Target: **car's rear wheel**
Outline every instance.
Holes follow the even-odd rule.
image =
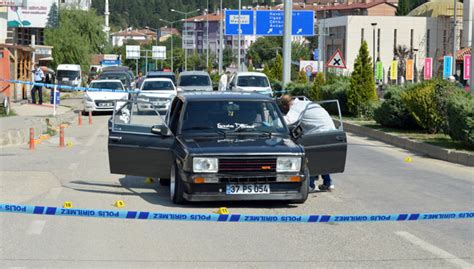
[[[176,164],[173,164],[171,168],[170,183],[170,196],[172,201],[177,204],[183,204],[185,201],[183,197],[184,189],[184,185],[182,180],[180,177]]]

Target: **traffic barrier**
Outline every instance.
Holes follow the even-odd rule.
[[[35,148],[34,130],[34,128],[30,128],[29,146],[29,150],[34,150]]]
[[[78,113],[78,125],[81,126],[82,124],[82,113],[80,110]]]
[[[89,119],[89,125],[93,124],[92,123],[92,111],[89,111],[88,117]]]
[[[130,211],[112,210],[82,209],[77,208],[73,209],[44,206],[38,206],[11,204],[0,204],[0,213],[32,214],[39,215],[87,217],[100,218],[129,219],[172,221],[216,222],[241,222],[264,223],[336,223],[359,222],[402,222],[425,221],[465,219],[474,219],[474,211],[458,212],[417,213],[407,214],[391,214],[369,215],[257,215],[235,214],[199,214],[163,212]]]
[[[60,130],[59,145],[61,148],[65,147],[64,136],[64,126],[62,125],[60,125]]]

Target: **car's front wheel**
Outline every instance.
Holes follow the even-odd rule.
[[[185,201],[183,197],[184,189],[184,185],[182,180],[180,177],[176,164],[173,164],[171,168],[170,179],[170,197],[173,202],[177,204],[183,204]]]

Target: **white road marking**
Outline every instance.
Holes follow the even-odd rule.
[[[60,187],[57,187],[50,189],[45,198],[48,199],[54,200],[58,198],[59,195],[62,190],[62,188]]]
[[[34,220],[30,225],[27,231],[27,234],[30,235],[40,235],[42,232],[45,225],[46,221],[42,220]]]
[[[440,258],[444,259],[448,262],[461,268],[474,268],[474,265],[467,262],[446,251],[426,242],[412,234],[408,232],[404,231],[397,231],[396,234],[413,244],[421,248],[426,251],[430,252]]]

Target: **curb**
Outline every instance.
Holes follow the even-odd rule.
[[[406,138],[403,138],[370,128],[346,122],[343,122],[345,130],[352,133],[369,137],[398,147],[423,154],[429,157],[458,164],[474,167],[474,154],[460,151],[446,149],[436,146],[421,142],[414,141]]]
[[[0,133],[0,147],[11,146],[24,145],[29,143],[29,129],[32,128],[34,129],[35,137],[40,137],[43,133],[47,131],[47,120],[54,128],[64,122],[72,122],[77,115],[72,109],[72,112],[66,112],[65,114],[54,117],[42,117],[40,118],[29,126],[23,128],[6,130]]]

